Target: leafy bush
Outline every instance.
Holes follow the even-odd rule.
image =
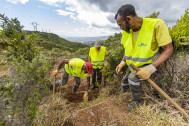
[[[27,35],[22,29],[23,27],[17,19],[9,19],[3,15],[0,14],[0,19],[2,22],[2,29],[0,32],[1,39],[0,40],[0,44],[5,51],[6,49],[6,56],[12,65],[14,67],[10,67],[7,72],[8,76],[6,80],[2,83],[0,83],[0,120],[0,124],[9,125],[31,125],[33,119],[37,110],[38,105],[41,99],[46,95],[48,90],[46,89],[47,83],[49,83],[47,78],[48,76],[50,66],[48,61],[44,57],[39,54],[39,50],[36,46],[35,39],[35,34]]]
[[[1,108],[0,109],[1,113],[0,114],[0,120],[2,120],[9,123],[9,125],[27,125],[31,124],[32,120],[35,116],[36,110],[37,112],[37,107],[41,99],[48,93],[46,88],[48,83],[49,83],[47,78],[49,71],[49,64],[44,58],[40,56],[36,56],[30,63],[28,60],[20,60],[22,61],[9,71],[10,75],[10,78],[6,85],[2,86],[1,87],[1,94],[0,98],[2,102],[0,104]]]
[[[124,49],[122,45],[121,44],[121,38],[122,34],[121,33],[117,34],[117,33],[113,36],[108,37],[107,41],[106,39],[105,42],[105,47],[107,47],[107,51],[109,52],[109,59],[108,57],[109,66],[107,70],[108,75],[107,75],[110,79],[111,77],[115,71],[116,66],[119,64],[122,59],[124,55]]]
[[[86,48],[81,48],[76,51],[75,53],[77,54],[84,55],[88,55],[89,51],[90,48],[88,47],[84,47]]]
[[[0,45],[6,52],[5,56],[7,57],[9,61],[16,60],[14,61],[20,62],[22,59],[23,58],[29,61],[32,61],[33,57],[39,53],[35,42],[35,34],[27,35],[26,34],[23,30],[23,27],[17,19],[18,18],[10,19],[4,15],[0,14],[0,20],[2,23],[2,29],[0,32],[1,39],[0,41]]]
[[[180,20],[177,20],[176,26],[175,24],[172,28],[173,29],[169,29],[170,33],[171,36],[176,50],[177,49],[182,45],[180,45],[181,41],[181,37],[189,37],[189,9],[188,7],[185,11],[185,13],[183,16],[182,15]]]

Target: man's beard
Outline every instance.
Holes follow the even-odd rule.
[[[126,26],[126,28],[124,30],[128,33],[130,33],[131,25],[127,20],[125,20]]]

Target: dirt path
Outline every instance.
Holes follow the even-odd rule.
[[[118,102],[121,102],[115,97],[110,97],[105,101],[94,105],[77,111],[77,113],[75,117],[75,123],[73,123],[77,126],[114,126],[128,126],[133,123],[127,117],[127,116],[129,113],[126,108],[127,104],[127,103],[122,105],[122,106],[117,105]]]

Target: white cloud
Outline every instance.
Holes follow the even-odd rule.
[[[73,12],[64,11],[64,10],[59,9],[55,11],[59,14],[58,15],[66,16],[70,16],[71,19],[76,20],[78,19],[75,17]]]
[[[12,3],[15,4],[20,3],[25,4],[30,1],[28,0],[7,0],[7,1]]]
[[[56,10],[56,13],[57,11],[59,15],[67,16],[68,15],[73,15],[75,13],[65,11],[60,9]]]
[[[66,5],[71,6],[69,7],[75,8],[76,13],[78,14],[77,17],[79,21],[84,22],[90,25],[92,25],[98,27],[108,27],[106,26],[113,28],[117,27],[116,23],[112,21],[115,21],[114,16],[117,11],[122,5],[127,4],[132,4],[135,6],[136,12],[139,16],[145,17],[150,15],[151,14],[155,11],[160,11],[160,13],[159,18],[163,19],[170,26],[174,25],[176,23],[177,19],[180,19],[181,15],[183,15],[185,11],[185,9],[189,7],[189,1],[185,0],[157,0],[129,0],[126,1],[120,0],[113,1],[115,0],[109,0],[108,2],[105,0],[65,0]]]
[[[70,14],[70,18],[74,19],[72,20],[77,20],[77,19],[73,13],[71,16]]]
[[[118,26],[115,24],[114,24],[108,20],[108,17],[114,15],[114,13],[108,12],[104,12],[101,10],[100,9],[97,5],[93,4],[91,4],[85,1],[73,0],[69,1],[71,0],[65,0],[65,3],[71,7],[71,8],[75,8],[75,10],[77,14],[77,19],[82,22],[92,26],[101,27],[110,27],[114,28]]]
[[[70,7],[66,7],[66,10],[75,12],[77,10],[74,8]]]
[[[109,21],[108,18],[110,16],[114,16],[114,13],[109,12],[105,12],[101,11],[99,7],[93,4],[91,4],[84,0],[50,0],[39,0],[41,1],[51,5],[57,6],[57,3],[60,2],[65,2],[66,5],[70,7],[66,7],[66,10],[74,12],[78,13],[76,14],[78,15],[74,15],[73,13],[58,9],[57,11],[59,15],[64,15],[62,16],[70,15],[70,18],[74,19],[72,20],[77,20],[83,23],[87,23],[86,24],[98,27],[110,27],[114,28],[118,26],[116,24]]]
[[[177,19],[180,19],[181,14],[183,14],[185,9],[189,6],[189,2],[186,2],[186,0],[179,0],[179,2],[176,0],[140,0],[141,1],[135,0],[127,0],[126,2],[122,0],[109,0],[107,3],[107,0],[39,0],[51,5],[57,6],[58,3],[62,2],[65,6],[66,7],[61,10],[55,10],[57,11],[59,15],[68,16],[74,20],[88,25],[88,27],[83,29],[79,28],[73,31],[73,35],[77,34],[78,35],[84,36],[86,35],[91,36],[110,35],[115,33],[116,32],[120,32],[119,28],[116,23],[114,19],[115,14],[120,7],[125,4],[133,4],[139,17],[144,17],[148,16],[154,12],[160,11],[160,13],[159,18],[163,19],[168,25],[169,26],[171,26],[175,24]]]
[[[83,36],[87,35],[89,36],[102,35],[106,35],[118,32],[116,29],[119,29],[114,19],[114,16],[117,11],[122,5],[127,4],[132,4],[135,6],[136,12],[140,17],[144,17],[148,16],[154,12],[160,11],[160,13],[159,18],[163,19],[168,25],[169,26],[176,24],[177,19],[180,19],[181,15],[183,15],[185,11],[185,9],[189,7],[189,1],[187,0],[154,0],[125,0],[127,1],[121,0],[69,0],[37,0],[50,5],[54,6],[53,9],[56,8],[55,11],[56,11],[58,15],[67,16],[74,20],[72,21],[75,22],[81,22],[83,28],[82,28],[74,23],[74,28],[77,26],[78,30],[72,32],[78,32],[78,35],[83,35]],[[30,0],[7,0],[7,1],[15,4],[20,3],[24,4],[28,2]],[[60,31],[61,33],[65,33],[66,32]],[[71,32],[70,32],[69,34],[75,34]],[[43,6],[39,6],[37,7],[41,7]]]
[[[60,4],[57,3],[61,3],[65,1],[66,0],[40,0],[40,1],[53,6],[60,7]]]

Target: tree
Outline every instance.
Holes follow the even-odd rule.
[[[159,16],[160,12],[159,11],[157,12],[154,11],[153,13],[146,17],[147,18],[157,18]]]
[[[27,35],[26,34],[23,30],[23,27],[17,19],[18,18],[10,19],[4,15],[0,14],[0,20],[2,23],[1,28],[2,26],[2,30],[0,30],[0,37],[1,37],[0,41],[0,45],[2,48],[2,49],[6,51],[5,55],[8,59],[9,60],[15,60],[16,62],[20,62],[22,58],[23,58],[31,62],[35,55],[38,54],[38,50],[36,46],[35,38],[35,34]]]
[[[184,37],[189,37],[189,9],[188,7],[185,11],[185,13],[183,16],[182,15],[180,20],[178,19],[176,23],[177,24],[173,26],[172,29],[169,29],[170,33],[171,36],[174,44],[175,48],[176,49],[182,45],[180,45],[181,41],[181,38]]]

